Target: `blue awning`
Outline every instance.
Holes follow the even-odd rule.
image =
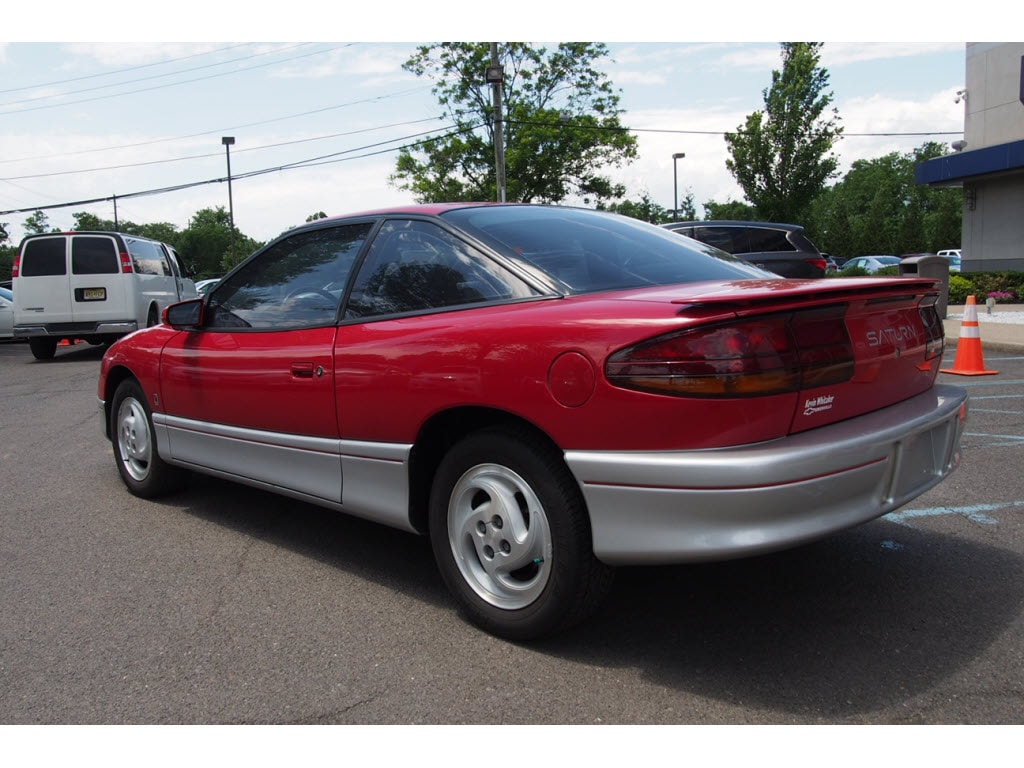
[[[964,151],[919,163],[915,168],[915,183],[933,185],[954,185],[973,179],[1013,171],[1024,172],[1024,140],[1007,143],[970,151]]]

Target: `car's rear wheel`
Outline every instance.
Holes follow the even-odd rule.
[[[454,446],[442,460],[431,492],[430,531],[435,558],[445,582],[471,620],[491,633],[514,640],[534,639],[566,629],[589,616],[605,596],[612,581],[612,571],[596,559],[592,551],[589,521],[579,488],[558,452],[524,430],[489,429],[473,434]]]
[[[174,490],[180,485],[183,471],[164,462],[158,455],[151,415],[145,396],[138,382],[128,378],[117,387],[112,403],[110,432],[118,469],[124,483],[133,494],[145,498],[152,498]]]
[[[29,345],[32,355],[38,360],[49,360],[54,357],[57,345],[57,339],[50,337],[33,337],[29,339]]]

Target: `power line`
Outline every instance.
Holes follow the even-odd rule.
[[[480,123],[455,128],[442,135],[428,135],[434,132],[425,132],[329,154],[291,163],[231,176],[234,181],[299,168],[311,167],[352,160],[413,148],[427,142],[446,138],[469,131],[475,130],[484,124]],[[0,211],[0,215],[5,215],[67,208],[168,193],[227,181],[226,176],[217,178],[134,192],[53,204]],[[395,141],[403,141],[428,134],[424,139],[384,149],[374,149]],[[357,152],[363,153],[347,157],[338,157]]]
[[[57,108],[112,98],[117,98],[165,88],[183,85],[267,67],[282,63],[282,61],[272,61],[248,67],[241,67],[230,71],[149,87],[71,101],[13,110],[0,111],[0,115],[20,114],[26,112]],[[286,62],[330,52],[354,44],[350,43],[331,48],[298,55],[282,60]],[[255,55],[270,55],[268,53]],[[11,102],[16,104],[21,102]]]
[[[0,89],[0,94],[11,93],[26,90],[30,90],[103,77],[154,67],[227,51],[248,44],[244,43],[239,43],[210,51],[206,51],[175,58],[133,66],[116,70],[54,81],[5,89]]]

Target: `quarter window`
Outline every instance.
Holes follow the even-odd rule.
[[[330,325],[336,321],[339,304],[357,255],[371,227],[368,223],[300,232],[271,246],[251,259],[238,271],[220,283],[210,295],[207,327],[231,329],[282,330]]]

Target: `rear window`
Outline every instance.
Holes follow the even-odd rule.
[[[679,237],[676,233],[626,217],[582,209],[545,206],[513,205],[455,209],[444,213],[442,217],[509,257],[540,270],[577,293],[714,280],[729,280],[768,276],[765,272],[747,263]]]
[[[117,249],[113,240],[108,237],[82,236],[73,236],[72,241],[72,272],[77,275],[98,274],[117,274],[120,270]]]
[[[24,246],[20,266],[20,277],[66,275],[66,249],[64,237],[52,237],[27,241]]]

